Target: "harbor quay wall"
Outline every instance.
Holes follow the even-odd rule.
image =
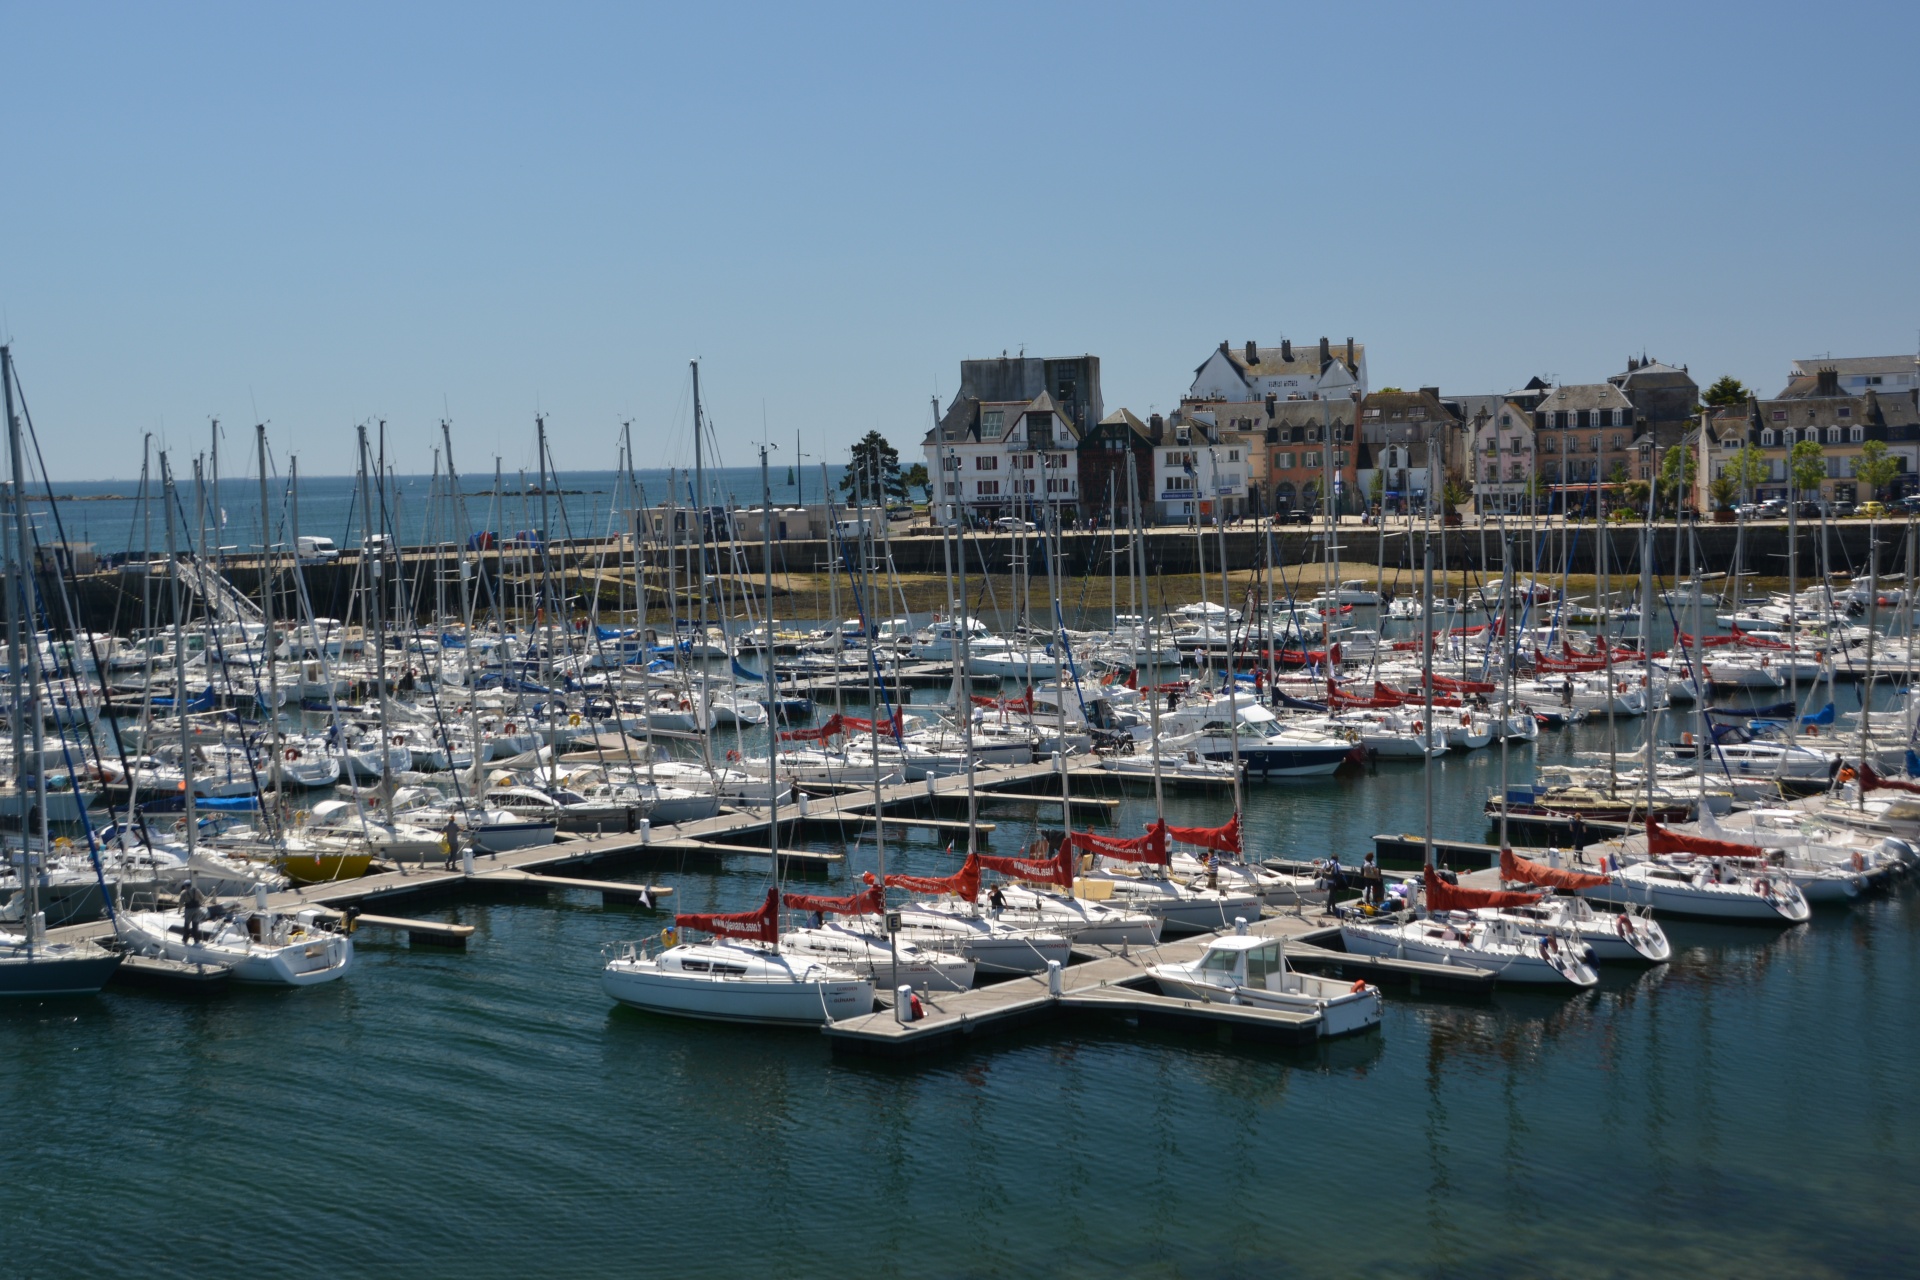
[[[545,557],[519,549],[469,553],[469,580],[484,611],[500,600],[516,615],[532,610],[543,577],[576,604],[596,588],[606,608],[620,591],[621,566],[633,564],[632,545],[584,540],[549,546]],[[1275,565],[1290,579],[1317,583],[1326,548],[1324,527],[1266,527],[1249,522],[1219,529],[1156,528],[1146,531],[1143,572],[1149,577],[1218,573],[1223,545],[1230,570],[1261,569],[1267,562],[1269,539]],[[1383,528],[1351,522],[1340,525],[1336,538],[1342,577],[1371,579],[1373,566],[1418,572],[1430,544],[1436,571],[1494,576],[1502,571],[1501,530],[1493,522],[1429,530],[1395,523]],[[1506,532],[1516,576],[1551,576],[1596,574],[1603,545],[1609,573],[1623,578],[1639,573],[1642,527],[1509,523]],[[83,627],[129,634],[149,616],[162,623],[170,616],[168,575],[134,564],[72,575],[63,584]],[[1881,577],[1903,573],[1913,528],[1905,521],[1803,522],[1797,530],[1798,577],[1808,583],[1820,572],[1822,542],[1832,572],[1865,575],[1876,528]],[[1700,523],[1687,526],[1700,573],[1730,573],[1737,550],[1746,572],[1767,578],[1787,576],[1789,536],[1785,521],[1746,526]],[[451,552],[405,548],[379,579],[384,599],[396,600],[396,583],[405,582],[405,600],[419,618],[460,610],[461,576]],[[301,566],[307,598],[318,616],[355,618],[366,581],[358,555],[348,552],[332,563]],[[1045,577],[1042,542],[1036,535],[970,532],[965,543],[968,574],[1010,575],[1026,563],[1035,578]],[[1060,539],[1065,572],[1070,578],[1129,571],[1128,540],[1102,531],[1072,531]],[[947,571],[954,543],[924,530],[894,532],[886,544],[896,573],[937,578]],[[826,575],[839,552],[824,539],[773,542],[773,573]],[[707,572],[759,576],[764,570],[760,542],[708,546]],[[220,571],[238,590],[257,601],[260,573],[258,557],[224,560]],[[1674,576],[1675,528],[1670,523],[1653,527],[1655,573]],[[649,594],[657,601],[668,586],[667,546],[650,544],[646,552]],[[42,573],[48,621],[65,630],[62,584]],[[286,618],[296,613],[289,565],[278,563],[276,614]],[[675,584],[683,595],[690,589],[693,547],[673,548]],[[624,589],[631,608],[631,571]]]

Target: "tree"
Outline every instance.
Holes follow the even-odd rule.
[[[902,477],[903,488],[907,490],[914,488],[921,489],[926,500],[930,502],[932,495],[932,487],[927,466],[923,463],[916,463],[906,469]]]
[[[1370,502],[1377,506],[1383,501],[1385,490],[1384,471],[1376,470],[1372,473],[1368,486],[1368,497]]]
[[[1405,394],[1402,388],[1395,386],[1386,386],[1376,390],[1373,394]]]
[[[1448,512],[1456,511],[1472,500],[1472,491],[1459,471],[1450,469],[1444,476],[1442,491],[1442,499]]]
[[[1866,488],[1869,498],[1878,500],[1885,488],[1891,484],[1898,473],[1897,463],[1888,453],[1887,445],[1877,439],[1864,442],[1855,470],[1857,481]]]
[[[1697,457],[1694,450],[1684,445],[1676,445],[1669,448],[1663,456],[1657,482],[1660,494],[1671,500],[1677,513],[1682,503],[1683,496],[1691,494],[1697,475]]]
[[[1714,408],[1736,407],[1745,404],[1749,395],[1748,389],[1738,380],[1729,375],[1723,375],[1702,393],[1702,400],[1705,405]]]
[[[1732,480],[1740,496],[1745,500],[1759,485],[1771,479],[1771,467],[1766,455],[1752,444],[1742,444],[1741,449],[1725,467],[1723,474]]]
[[[841,480],[841,488],[848,498],[870,505],[883,505],[889,497],[903,501],[906,496],[905,482],[900,472],[898,453],[878,431],[871,431],[853,445],[851,461]]]
[[[1794,445],[1791,452],[1788,470],[1794,497],[1807,492],[1818,493],[1822,482],[1827,476],[1826,463],[1821,445],[1817,441],[1801,440]]]
[[[1717,509],[1726,510],[1732,508],[1740,496],[1741,490],[1730,469],[1724,470],[1710,482],[1709,489]]]

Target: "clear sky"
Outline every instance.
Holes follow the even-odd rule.
[[[1097,353],[1108,407],[1169,408],[1219,340],[1365,341],[1374,384],[1503,391],[1536,374],[1597,381],[1640,352],[1775,391],[1793,357],[1914,351],[1920,326],[1915,69],[1920,4],[1280,5],[1224,5],[108,5],[0,5],[0,309],[57,479],[133,476],[144,432],[191,452],[218,414],[237,453],[260,417],[309,474],[349,471],[354,422],[385,417],[401,469],[427,469],[441,416],[452,416],[462,470],[531,464],[533,414],[544,410],[562,468],[612,467],[619,420],[634,418],[641,466],[690,459],[687,360],[698,356],[726,462],[746,464],[765,423],[786,465],[798,429],[811,463],[873,428],[914,447],[968,355]]]

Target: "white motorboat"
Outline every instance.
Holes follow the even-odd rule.
[[[804,956],[785,954],[765,944],[715,940],[650,948],[641,943],[622,943],[603,969],[602,986],[607,995],[622,1004],[656,1013],[709,1020],[774,1025],[817,1026],[873,1012],[874,986],[869,981]]]
[[[1326,1038],[1359,1033],[1379,1024],[1383,1010],[1382,994],[1375,985],[1304,975],[1286,964],[1283,940],[1238,933],[1212,940],[1199,960],[1186,964],[1155,964],[1146,970],[1163,992],[1174,997],[1237,1004],[1319,1015],[1319,1036]]]

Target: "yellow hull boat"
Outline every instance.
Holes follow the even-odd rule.
[[[359,878],[368,874],[373,855],[362,854],[288,854],[279,861],[280,871],[298,886]]]

